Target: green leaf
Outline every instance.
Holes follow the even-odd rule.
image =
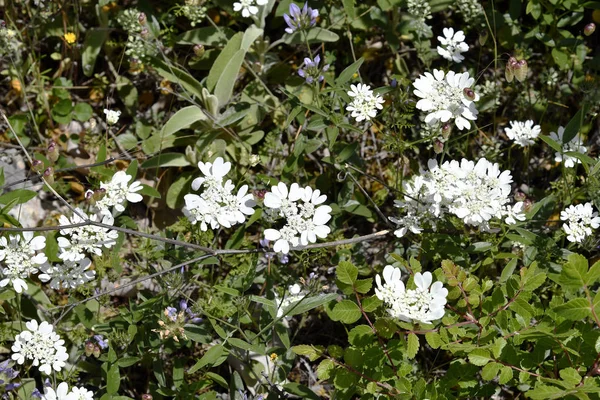
[[[332,373],[333,372],[335,368],[335,364],[332,360],[328,359],[323,359],[317,368],[316,372],[317,374],[317,378],[321,380],[325,380],[330,378]]]
[[[223,107],[229,100],[233,92],[233,89],[237,79],[240,69],[245,57],[246,51],[242,49],[240,49],[230,58],[223,70],[214,88],[214,94],[219,101],[219,107]]]
[[[365,279],[357,279],[354,285],[354,289],[359,293],[364,294],[368,293],[371,289],[373,280],[371,279],[373,278],[369,278]]]
[[[255,42],[257,38],[263,34],[263,29],[257,27],[257,26],[253,24],[247,28],[245,32],[242,40],[241,47],[244,51],[248,51],[253,43]]]
[[[123,76],[120,76],[116,79],[117,91],[122,101],[125,105],[129,114],[135,115],[135,111],[137,107],[139,97],[137,89],[129,79]]]
[[[25,203],[30,200],[37,196],[37,192],[32,191],[24,189],[19,189],[3,194],[0,198],[0,204],[6,205],[14,201],[13,206],[16,205]]]
[[[143,163],[142,162],[141,168],[148,168],[171,167],[181,167],[190,165],[190,163],[186,158],[185,154],[179,153],[163,153],[149,159]]]
[[[341,282],[349,285],[353,285],[357,278],[358,274],[358,268],[351,263],[347,261],[341,261],[336,268],[336,273],[337,279]]]
[[[230,388],[226,380],[221,376],[213,372],[210,372],[210,371],[206,373],[206,376],[213,380],[214,382],[218,384],[222,387],[226,389]]]
[[[507,264],[504,268],[501,273],[500,280],[501,283],[505,283],[512,275],[513,274],[518,262],[518,258],[512,258]]]
[[[333,293],[329,293],[331,294],[313,296],[304,298],[300,303],[294,304],[284,310],[284,315],[291,316],[304,313],[322,305],[331,301],[337,298],[337,294]]]
[[[110,32],[110,29],[94,28],[87,30],[83,46],[81,65],[85,76],[90,77],[93,75],[96,60],[100,52],[102,46],[108,37]]]
[[[162,77],[181,86],[190,93],[194,95],[199,99],[203,99],[202,92],[202,85],[187,72],[172,65],[168,65],[163,61],[157,58],[151,58],[151,64]]]
[[[371,312],[377,309],[382,303],[380,299],[375,296],[373,296],[362,299],[362,306],[364,311],[367,312]]]
[[[588,270],[588,262],[586,258],[578,254],[570,254],[568,258],[568,262],[563,266],[558,283],[566,289],[578,290],[584,286],[586,282],[586,278]]]
[[[589,104],[584,103],[581,109],[579,109],[577,113],[573,116],[566,126],[564,131],[563,138],[563,143],[567,143],[572,140],[576,136],[579,131],[585,120],[585,117],[589,110]]]
[[[481,372],[481,376],[484,380],[489,381],[493,380],[496,376],[502,366],[501,364],[494,362],[490,362],[482,368]]]
[[[488,362],[493,361],[488,350],[480,348],[475,349],[469,353],[468,358],[471,363],[478,366],[483,366],[487,364]]]
[[[571,300],[564,304],[554,307],[553,311],[557,313],[561,316],[567,319],[575,321],[583,319],[591,315],[591,310],[589,302],[585,299],[581,298],[577,298],[572,300]]]
[[[318,396],[311,390],[307,387],[299,383],[291,382],[283,385],[284,390],[289,393],[299,396],[303,399],[307,399],[320,400],[320,397]]]
[[[548,136],[544,135],[540,135],[539,137],[545,142],[554,150],[558,152],[562,153],[563,149],[562,150],[562,145]]]
[[[348,334],[348,342],[352,345],[358,347],[364,347],[372,343],[375,338],[375,334],[370,326],[366,325],[358,325],[353,328]]]
[[[561,70],[564,70],[568,68],[570,64],[569,59],[569,55],[555,47],[555,48],[552,49],[551,54],[554,61]]]
[[[338,77],[335,81],[336,85],[340,86],[352,79],[353,75],[357,72],[364,61],[362,57],[355,62],[347,67],[340,73]]]
[[[306,35],[306,40],[310,44],[314,43],[331,42],[335,42],[339,40],[339,36],[333,32],[319,27],[313,27]],[[287,44],[305,44],[305,33],[298,31],[292,34],[284,36],[283,42]]]
[[[501,369],[499,377],[499,383],[503,385],[503,384],[507,384],[513,377],[513,372],[512,368],[507,366],[503,366]]]
[[[500,358],[502,351],[506,345],[507,343],[506,339],[502,338],[504,337],[499,337],[494,340],[494,344],[491,347],[492,352],[495,358]]]
[[[409,333],[408,335],[407,346],[407,355],[408,359],[413,359],[416,355],[419,349],[419,340],[417,336],[413,333]]]
[[[233,36],[235,32],[229,28],[225,27],[204,27],[202,28],[194,29],[187,31],[176,37],[176,44],[184,44],[193,45],[198,44],[212,46],[218,46],[225,43]]]
[[[362,314],[357,304],[349,300],[343,300],[335,305],[333,310],[331,316],[333,320],[342,322],[346,324],[351,324],[359,320]]]
[[[161,138],[169,136],[189,126],[198,121],[208,120],[206,116],[202,110],[197,106],[194,105],[186,107],[180,109],[166,122],[161,131]]]
[[[93,110],[91,106],[89,104],[85,103],[78,103],[75,107],[73,111],[73,115],[75,119],[81,122],[83,122],[87,121],[91,118],[93,114]]]
[[[574,387],[579,384],[582,378],[580,374],[578,373],[576,369],[569,367],[570,368],[566,368],[559,371],[559,374],[561,378],[565,383],[568,387]]]
[[[513,311],[517,314],[521,316],[525,321],[529,321],[532,317],[536,311],[532,307],[528,302],[521,298],[518,298],[509,305],[509,309]]]
[[[535,400],[562,399],[564,398],[570,393],[562,389],[554,386],[550,386],[539,384],[534,389],[530,390],[525,393],[528,398]]]
[[[154,188],[148,185],[144,184],[142,184],[142,189],[139,191],[137,193],[151,197],[157,198],[161,198],[161,194]]]
[[[444,344],[444,343],[440,334],[435,332],[429,332],[425,334],[425,338],[427,342],[433,349],[437,349]]]
[[[356,14],[355,9],[354,0],[343,0],[343,7],[346,14],[349,18],[351,20],[352,20],[356,18]]]
[[[295,346],[291,347],[292,352],[298,355],[306,356],[309,360],[313,361],[321,357],[321,353],[318,349],[311,345],[299,345]]]
[[[238,32],[229,40],[227,44],[219,54],[209,72],[206,82],[207,89],[211,92],[214,90],[224,71],[227,65],[234,56],[241,48],[242,40],[244,35],[242,32]]]
[[[107,384],[106,389],[108,394],[117,394],[119,388],[121,379],[119,371],[119,367],[117,363],[113,363],[109,368],[107,374]]]
[[[224,348],[222,344],[217,344],[209,349],[197,363],[188,371],[188,374],[192,374],[202,368],[206,366],[216,366],[220,364],[225,361],[225,357],[228,353],[227,349]]]

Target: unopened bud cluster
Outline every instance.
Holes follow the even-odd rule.
[[[519,82],[523,82],[526,79],[528,70],[528,65],[526,60],[518,60],[514,57],[510,57],[506,66],[505,73],[506,78],[508,82],[512,82],[515,77]]]

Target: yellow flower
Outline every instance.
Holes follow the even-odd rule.
[[[64,34],[64,38],[65,40],[68,44],[72,44],[75,43],[77,38],[75,34],[71,32],[67,32],[69,33]]]

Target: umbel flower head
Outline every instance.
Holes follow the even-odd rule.
[[[430,323],[443,317],[445,310],[446,299],[448,292],[441,282],[436,282],[432,284],[432,276],[430,272],[420,273],[416,273],[414,276],[415,289],[406,289],[404,284],[401,280],[401,270],[388,264],[384,269],[383,273],[384,283],[382,284],[381,277],[377,274],[376,279],[377,286],[375,289],[376,296],[388,306],[387,312],[393,317],[408,322]]]
[[[94,279],[96,274],[95,270],[90,270],[91,265],[91,261],[88,257],[77,261],[65,260],[63,264],[46,264],[40,267],[42,273],[38,276],[41,282],[50,282],[49,286],[53,289],[57,290],[64,289],[74,289]]]
[[[351,117],[355,118],[358,122],[365,120],[369,120],[377,115],[377,110],[381,110],[383,107],[384,100],[379,94],[375,95],[368,85],[359,83],[356,85],[351,84],[351,90],[346,93],[353,98],[352,102],[346,107],[346,111],[351,111]]]
[[[45,237],[41,236],[34,237],[33,232],[23,232],[22,236],[18,235],[9,235],[8,241],[6,237],[0,237],[0,287],[4,287],[11,283],[16,292],[20,293],[28,288],[28,286],[24,279],[37,272],[39,268],[47,264],[47,257],[38,251],[45,249],[46,241]]]
[[[555,156],[554,160],[557,162],[564,162],[564,166],[567,168],[573,168],[576,164],[580,164],[582,162],[577,158],[563,153],[570,152],[575,152],[583,154],[587,154],[587,148],[582,145],[582,140],[578,133],[568,143],[563,141],[565,128],[560,126],[557,132],[551,132],[549,137],[559,143],[562,147],[562,152],[555,152]]]
[[[73,387],[70,392],[67,382],[61,382],[56,388],[56,390],[50,387],[44,387],[44,393],[41,398],[43,400],[93,400],[94,393],[84,388]]]
[[[33,360],[32,365],[38,367],[40,371],[48,375],[52,374],[52,370],[59,371],[66,365],[65,362],[68,358],[65,347],[63,346],[64,342],[54,331],[54,327],[44,320],[40,325],[36,320],[32,320],[26,323],[27,329],[16,336],[12,348],[13,354],[11,358],[21,365],[27,360]]]
[[[600,218],[590,202],[574,205],[567,207],[560,215],[560,219],[565,222],[563,226],[563,229],[567,235],[567,239],[571,242],[582,243],[584,239],[592,234],[592,230],[598,229],[600,226]]]
[[[60,249],[59,258],[66,261],[78,261],[84,259],[86,253],[91,253],[97,255],[102,255],[102,248],[110,248],[115,245],[118,237],[118,232],[107,228],[90,225],[86,225],[78,227],[62,229],[60,232],[63,236],[56,238]],[[75,208],[76,211],[70,219],[63,215],[58,218],[61,225],[70,225],[77,224],[87,221],[81,217],[85,217],[94,222],[99,218],[94,214],[89,216],[79,208]],[[108,225],[113,225],[115,219],[110,215],[104,215],[101,223]]]
[[[289,7],[289,15],[284,13],[283,17],[288,26],[285,30],[289,35],[297,31],[306,30],[316,25],[316,19],[319,15],[318,10],[314,10],[308,6],[307,1],[304,5],[302,9],[297,5],[292,2]]]
[[[511,190],[512,177],[510,171],[501,171],[498,164],[481,159],[476,163],[462,158],[462,161],[447,161],[440,165],[434,160],[429,160],[428,164],[429,170],[416,177],[411,181],[405,183],[403,191],[405,195],[404,199],[395,201],[395,206],[403,210],[403,215],[398,218],[391,217],[390,220],[398,224],[400,228],[395,231],[396,236],[402,237],[409,231],[418,234],[428,225],[435,229],[437,221],[441,219],[446,212],[454,215],[463,220],[465,224],[478,227],[482,230],[487,230],[489,226],[489,221],[493,218],[501,219],[506,217],[505,223],[512,224],[524,220],[525,216],[522,212],[523,203],[518,203],[511,207],[508,203]]]
[[[124,202],[128,201],[132,203],[136,203],[142,201],[143,197],[138,193],[143,187],[139,181],[135,181],[130,184],[128,183],[134,178],[123,171],[119,171],[114,174],[109,182],[101,182],[100,186],[102,193],[99,199],[95,200],[95,206],[102,215],[112,215],[111,206],[118,212],[123,212],[125,209]],[[90,197],[94,199],[94,193],[89,189],[86,193],[86,197]]]
[[[327,199],[327,195],[322,195],[318,189],[314,190],[310,187],[301,188],[297,183],[293,183],[288,190],[285,183],[280,182],[277,186],[273,186],[270,192],[266,193],[263,204],[268,208],[275,210],[277,216],[285,218],[285,225],[279,229],[270,228],[265,230],[265,239],[275,242],[273,251],[287,254],[291,247],[295,247],[300,244],[305,245],[317,242],[317,237],[324,238],[330,233],[330,229],[326,224],[330,219],[331,207],[323,204]]]
[[[505,128],[505,132],[507,136],[517,144],[522,147],[534,144],[534,139],[538,137],[541,132],[541,128],[538,124],[534,126],[534,122],[532,120],[528,120],[524,122],[516,121],[510,121],[511,127],[509,128]]]
[[[438,39],[442,45],[437,47],[438,54],[440,54],[445,59],[459,63],[463,61],[465,57],[460,54],[468,51],[469,47],[464,41],[465,37],[464,31],[460,30],[455,33],[453,28],[444,28],[443,31],[444,37],[438,35]]]
[[[231,163],[225,162],[222,157],[218,157],[213,163],[198,162],[198,167],[205,176],[194,179],[192,186],[192,190],[204,189],[200,195],[188,194],[184,196],[185,204],[183,212],[192,224],[200,223],[201,230],[206,231],[210,225],[210,229],[217,229],[221,226],[228,228],[244,222],[247,215],[253,215],[255,203],[252,194],[248,194],[248,185],[242,185],[236,194],[232,194],[235,187],[230,179],[223,183],[223,178],[231,170]]]
[[[268,4],[268,0],[242,0],[238,1],[240,2],[233,2],[233,10],[237,12],[241,11],[242,16],[246,18],[251,17],[249,16],[258,14],[259,8],[255,5],[255,1],[256,1],[256,4],[260,6]]]
[[[433,75],[428,72],[416,79],[413,85],[415,86],[414,94],[421,98],[416,104],[416,108],[426,112],[425,123],[433,125],[439,122],[446,123],[452,118],[459,130],[471,127],[470,121],[476,120],[478,112],[475,106],[474,102],[479,100],[479,95],[474,92],[471,88],[475,80],[470,77],[468,72],[458,74],[450,70],[447,74],[440,70],[434,70]]]
[[[321,60],[319,55],[316,55],[313,61],[309,57],[304,58],[304,67],[298,70],[298,75],[305,78],[306,83],[312,84],[315,80],[321,82],[325,79],[321,72],[325,72],[330,68],[329,64],[324,65],[322,68],[319,68],[319,64]]]

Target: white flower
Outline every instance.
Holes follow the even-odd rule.
[[[288,292],[284,298],[280,300],[276,294],[274,300],[277,305],[277,316],[278,318],[283,316],[285,311],[289,309],[294,305],[300,301],[306,296],[306,292],[302,291],[302,287],[298,284],[288,286]]]
[[[47,375],[51,374],[52,370],[59,371],[66,365],[65,362],[68,358],[65,347],[63,346],[64,342],[54,331],[54,327],[44,320],[40,325],[36,320],[32,320],[26,323],[28,330],[22,332],[16,336],[12,349],[14,353],[11,358],[21,365],[26,359],[33,361],[33,366],[39,366],[39,370]]]
[[[39,276],[39,279],[43,282],[50,282],[49,286],[53,289],[57,290],[70,288],[73,289],[94,279],[96,274],[94,270],[88,270],[91,266],[91,261],[89,258],[85,258],[77,262],[65,260],[64,264],[45,265],[40,268],[42,272]]]
[[[580,164],[582,162],[575,157],[568,155],[563,154],[569,152],[575,152],[583,154],[587,154],[587,148],[582,145],[582,140],[578,133],[568,143],[564,143],[563,139],[565,128],[561,126],[558,129],[558,133],[554,132],[550,132],[550,138],[554,140],[559,143],[562,147],[562,152],[555,152],[555,161],[560,162],[564,161],[565,168],[573,168],[576,164]]]
[[[46,247],[46,239],[42,236],[38,236],[34,237],[33,232],[23,232],[22,238],[20,235],[9,235],[9,238],[3,237],[0,238],[0,258],[1,274],[0,287],[4,287],[11,283],[16,292],[20,293],[28,288],[28,286],[24,279],[37,272],[40,267],[46,265],[47,261],[47,257],[42,253],[37,253]]]
[[[122,212],[126,209],[123,204],[127,201],[134,203],[142,201],[143,197],[138,193],[143,187],[139,181],[134,181],[133,183],[129,184],[133,177],[127,174],[123,171],[119,171],[114,174],[109,182],[102,182],[100,186],[104,193],[101,199],[97,200],[95,205],[99,210],[101,214],[108,215],[112,215],[111,212],[110,207],[114,207],[117,212]]]
[[[238,2],[233,3],[233,9],[237,12],[241,11],[243,17],[247,18],[258,13],[259,9],[258,7],[254,5],[254,0],[241,0]],[[266,5],[268,2],[268,0],[256,0],[256,5]]]
[[[73,387],[70,393],[68,390],[68,384],[65,382],[61,382],[57,387],[56,391],[50,387],[45,387],[44,391],[44,395],[42,395],[42,400],[93,400],[94,393],[84,388]]]
[[[321,204],[327,200],[326,195],[322,195],[318,189],[314,190],[310,187],[301,188],[296,182],[289,187],[281,182],[276,186],[272,186],[271,192],[265,193],[264,206],[276,210],[278,216],[286,219],[286,224],[280,229],[267,228],[264,233],[267,240],[275,241],[274,248],[276,252],[288,253],[291,247],[295,247],[300,244],[305,245],[316,242],[317,238],[325,238],[330,232],[330,228],[325,224],[331,219],[332,207]]]
[[[509,128],[505,128],[505,132],[509,139],[513,140],[517,144],[522,147],[534,144],[534,139],[538,137],[541,132],[541,128],[538,124],[534,126],[534,122],[532,120],[528,120],[524,122],[516,121],[510,121],[511,127]]]
[[[62,229],[60,232],[64,236],[56,238],[61,251],[59,256],[62,260],[69,261],[78,261],[84,258],[86,252],[98,255],[102,255],[102,248],[110,248],[115,245],[118,237],[118,232],[106,228],[89,225],[85,225],[80,227]],[[87,216],[82,210],[77,207],[76,212],[70,219],[63,215],[58,218],[61,225],[70,225],[85,222],[80,215],[86,216],[90,220],[95,222],[97,219],[97,215],[93,215]],[[113,225],[115,219],[110,215],[103,215],[102,223],[108,225]]]
[[[413,322],[430,323],[434,320],[442,318],[445,312],[446,297],[448,293],[441,282],[436,282],[432,284],[432,276],[430,272],[420,273],[415,273],[414,280],[417,289],[406,289],[404,284],[401,280],[401,270],[389,265],[384,268],[383,275],[385,283],[382,285],[380,276],[376,275],[376,282],[377,286],[375,289],[376,296],[388,306],[388,313],[393,317],[408,322]]]
[[[506,223],[516,223],[516,220],[524,220],[526,216],[522,212],[523,204],[517,203],[514,207],[508,206],[511,189],[512,177],[510,171],[501,171],[498,164],[481,159],[476,163],[462,158],[462,161],[447,161],[440,165],[434,160],[429,160],[428,164],[429,170],[403,184],[404,199],[395,201],[395,206],[403,210],[404,215],[397,217],[389,217],[391,221],[399,225],[399,229],[395,231],[396,236],[401,237],[408,232],[419,234],[428,225],[435,229],[437,222],[447,212],[455,215],[463,220],[465,224],[476,226],[483,230],[487,230],[489,221],[493,218],[506,218]]]
[[[229,179],[223,184],[223,178],[231,170],[231,163],[225,161],[219,156],[213,164],[200,162],[197,165],[205,176],[194,179],[192,183],[192,190],[204,189],[200,195],[192,194],[184,195],[185,205],[183,210],[184,214],[192,224],[200,223],[201,230],[206,231],[209,227],[216,230],[221,226],[228,228],[244,222],[247,215],[253,215],[255,203],[252,194],[248,194],[248,186],[244,185],[238,189],[237,195],[232,193],[236,186]]]
[[[438,39],[444,47],[438,46],[437,49],[438,53],[445,59],[459,63],[464,60],[464,56],[460,54],[469,50],[469,46],[464,42],[465,36],[464,32],[460,30],[455,33],[453,28],[444,28],[443,31],[444,37],[438,36]]]
[[[414,91],[415,95],[421,98],[416,104],[416,108],[426,112],[425,122],[430,125],[434,125],[438,122],[446,122],[453,118],[455,119],[455,123],[459,130],[470,127],[470,120],[476,120],[478,112],[473,101],[479,101],[479,95],[473,92],[470,88],[474,84],[474,79],[469,77],[469,72],[457,74],[451,71],[446,74],[440,70],[434,70],[433,75],[428,72],[416,79],[414,83],[415,90]]]
[[[351,111],[351,117],[355,118],[358,122],[365,120],[369,120],[377,115],[377,110],[381,110],[383,107],[384,99],[379,95],[374,95],[373,91],[369,89],[371,87],[360,83],[356,85],[351,85],[351,90],[346,93],[354,99],[346,108],[347,111]]]
[[[592,230],[598,229],[600,225],[600,218],[593,208],[592,203],[589,202],[584,204],[579,204],[570,206],[561,212],[560,219],[564,221],[563,230],[568,234],[567,239],[571,242],[581,243],[588,236],[592,235]]]
[[[104,109],[104,113],[106,116],[106,121],[108,125],[113,125],[117,123],[121,114],[121,111],[115,110]]]

